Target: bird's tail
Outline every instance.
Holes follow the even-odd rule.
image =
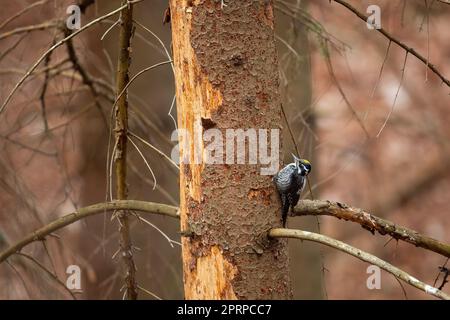
[[[288,214],[290,205],[287,197],[285,196],[287,195],[283,195],[281,196],[282,208],[282,223],[283,227],[286,227],[287,216]]]

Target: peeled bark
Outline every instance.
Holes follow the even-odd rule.
[[[182,242],[185,298],[190,299],[286,299],[292,297],[288,266],[287,244],[285,240],[268,239],[267,234],[271,228],[280,226],[280,203],[270,176],[260,174],[261,164],[248,164],[248,151],[246,164],[216,164],[194,163],[194,139],[185,145],[181,135],[180,148],[181,158],[188,153],[191,161],[180,165],[180,207],[181,229],[186,234]],[[178,125],[180,129],[186,129],[193,138],[195,130],[203,131],[214,127],[223,133],[228,128],[281,129],[281,117],[277,56],[275,50],[273,25],[274,21],[272,1],[225,1],[226,5],[222,9],[220,1],[208,0],[171,0],[170,5],[177,102]],[[204,144],[200,142],[198,151],[202,154]]]

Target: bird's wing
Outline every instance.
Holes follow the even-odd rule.
[[[275,181],[278,189],[281,193],[289,191],[289,190],[292,186],[292,180],[294,176],[293,173],[295,169],[295,165],[293,166],[289,165],[279,171],[275,177]]]

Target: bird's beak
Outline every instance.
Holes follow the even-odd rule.
[[[291,152],[291,156],[292,155],[295,162],[298,163],[299,163],[301,159],[297,157],[293,154]]]

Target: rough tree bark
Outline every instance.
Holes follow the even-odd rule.
[[[280,204],[270,176],[260,175],[260,165],[193,164],[194,150],[193,140],[185,149],[182,134],[180,140],[180,155],[190,154],[190,163],[181,165],[180,176],[180,204],[181,230],[189,233],[182,241],[185,299],[286,299],[292,296],[288,267],[287,244],[285,240],[275,241],[267,237],[268,230],[280,225]],[[208,0],[170,0],[174,64],[175,68],[178,122],[180,129],[186,129],[193,137],[195,128],[202,130],[216,128],[222,131],[224,137],[226,128],[280,129],[281,121],[278,70],[278,64],[274,41],[274,21],[272,1],[257,0],[245,1],[228,1],[223,8],[220,1]],[[200,153],[204,146],[200,142]]]

